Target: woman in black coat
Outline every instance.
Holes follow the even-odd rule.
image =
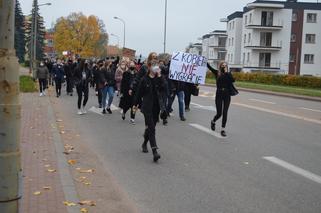
[[[75,74],[75,80],[78,97],[78,103],[77,101],[78,110],[78,114],[81,115],[86,113],[85,107],[87,103],[89,95],[89,83],[91,82],[92,78],[92,73],[88,66],[88,62],[87,62],[83,59],[82,59],[79,65],[76,69]],[[83,101],[82,102],[83,95],[84,97]]]
[[[121,88],[120,93],[121,91],[121,97],[119,105],[119,106],[122,110],[123,108],[122,119],[125,120],[125,116],[128,110],[131,109],[131,118],[130,122],[133,124],[135,124],[135,114],[133,108],[133,100],[134,94],[129,92],[130,88],[131,90],[131,85],[136,76],[136,71],[137,73],[136,67],[134,62],[131,62],[129,66],[129,69],[123,73],[123,75],[121,83]]]
[[[235,81],[232,75],[228,70],[227,64],[226,62],[222,62],[219,66],[219,70],[217,70],[212,67],[208,64],[207,65],[208,69],[213,73],[216,79],[216,88],[217,86],[215,101],[216,107],[216,111],[217,113],[211,122],[211,128],[214,132],[215,130],[215,124],[218,119],[223,115],[222,124],[221,135],[226,138],[226,133],[225,129],[227,120],[228,110],[230,105],[231,99],[231,89],[233,89],[234,88],[233,83]]]
[[[141,79],[136,95],[134,102],[135,110],[137,109],[137,103],[140,103],[140,100],[142,100],[141,110],[144,115],[145,121],[145,126],[144,141],[142,145],[142,150],[144,153],[148,153],[147,144],[149,140],[150,144],[153,153],[153,159],[155,163],[161,158],[157,151],[158,148],[156,143],[155,132],[156,123],[159,121],[159,116],[161,111],[161,117],[166,116],[164,96],[165,89],[164,84],[164,80],[161,76],[161,71],[157,60],[152,60],[147,62],[148,70],[147,74]]]

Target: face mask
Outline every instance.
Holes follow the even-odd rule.
[[[40,66],[44,66],[44,64],[42,63],[40,63]]]
[[[224,73],[225,71],[225,67],[221,67],[220,71]]]
[[[120,69],[125,69],[127,67],[124,65],[119,66],[122,68]]]
[[[152,70],[155,74],[156,73],[160,70],[160,67],[157,65],[153,66],[152,65]]]
[[[130,70],[135,70],[135,67],[130,67]]]

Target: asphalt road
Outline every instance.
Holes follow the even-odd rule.
[[[64,110],[69,111],[69,118],[63,118],[74,124],[86,142],[99,157],[108,171],[113,175],[123,189],[136,204],[142,213],[174,212],[181,213],[224,213],[321,213],[321,103],[274,96],[243,92],[233,99],[230,109],[227,127],[228,138],[220,138],[218,132],[214,133],[209,130],[209,123],[215,113],[214,102],[214,88],[202,87],[200,97],[192,97],[191,111],[186,114],[187,121],[183,122],[179,120],[176,99],[174,115],[169,120],[168,126],[158,125],[156,132],[160,153],[162,157],[158,164],[152,163],[152,153],[143,154],[140,150],[144,128],[142,115],[138,113],[135,125],[129,124],[129,118],[122,122],[119,110],[114,110],[113,115],[102,115],[97,108],[93,108],[87,114],[82,116],[76,115],[76,96],[72,97],[64,95],[59,100],[66,106]],[[86,108],[97,107],[97,98],[92,94]],[[118,99],[114,99],[114,104],[118,106]]]

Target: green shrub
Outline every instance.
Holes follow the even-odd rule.
[[[21,77],[20,75],[20,91],[23,92],[27,93],[36,92],[37,90],[36,84],[32,77],[28,76],[26,76],[22,75]]]
[[[310,76],[306,76],[284,75],[280,75],[268,74],[260,72],[253,73],[235,72],[232,74],[236,81],[247,82],[258,83],[263,84],[274,85],[293,86],[306,88],[310,88],[321,89],[321,78],[317,77]],[[210,72],[207,73],[207,78],[214,78],[213,74]]]

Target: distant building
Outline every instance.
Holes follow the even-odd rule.
[[[227,32],[224,30],[216,30],[212,32],[203,36],[202,39],[202,55],[209,59],[208,60],[208,61],[212,66],[217,67],[221,61],[224,61],[226,56],[226,50]]]
[[[186,48],[186,52],[189,53],[198,55],[202,55],[202,44],[200,43],[196,43],[192,44],[192,43]]]
[[[309,2],[297,2],[296,0],[278,1],[271,1],[257,0],[247,5],[242,12],[236,12],[227,17],[226,21],[227,23],[227,51],[226,60],[229,64],[231,69],[241,69],[248,72],[262,71],[272,73],[279,73],[299,75],[308,75],[321,76],[321,15],[321,4]]]
[[[53,58],[57,57],[57,54],[54,48],[54,30],[52,29],[47,29],[45,35],[45,39],[44,43],[45,43],[44,49],[44,53],[47,59],[48,58]]]

